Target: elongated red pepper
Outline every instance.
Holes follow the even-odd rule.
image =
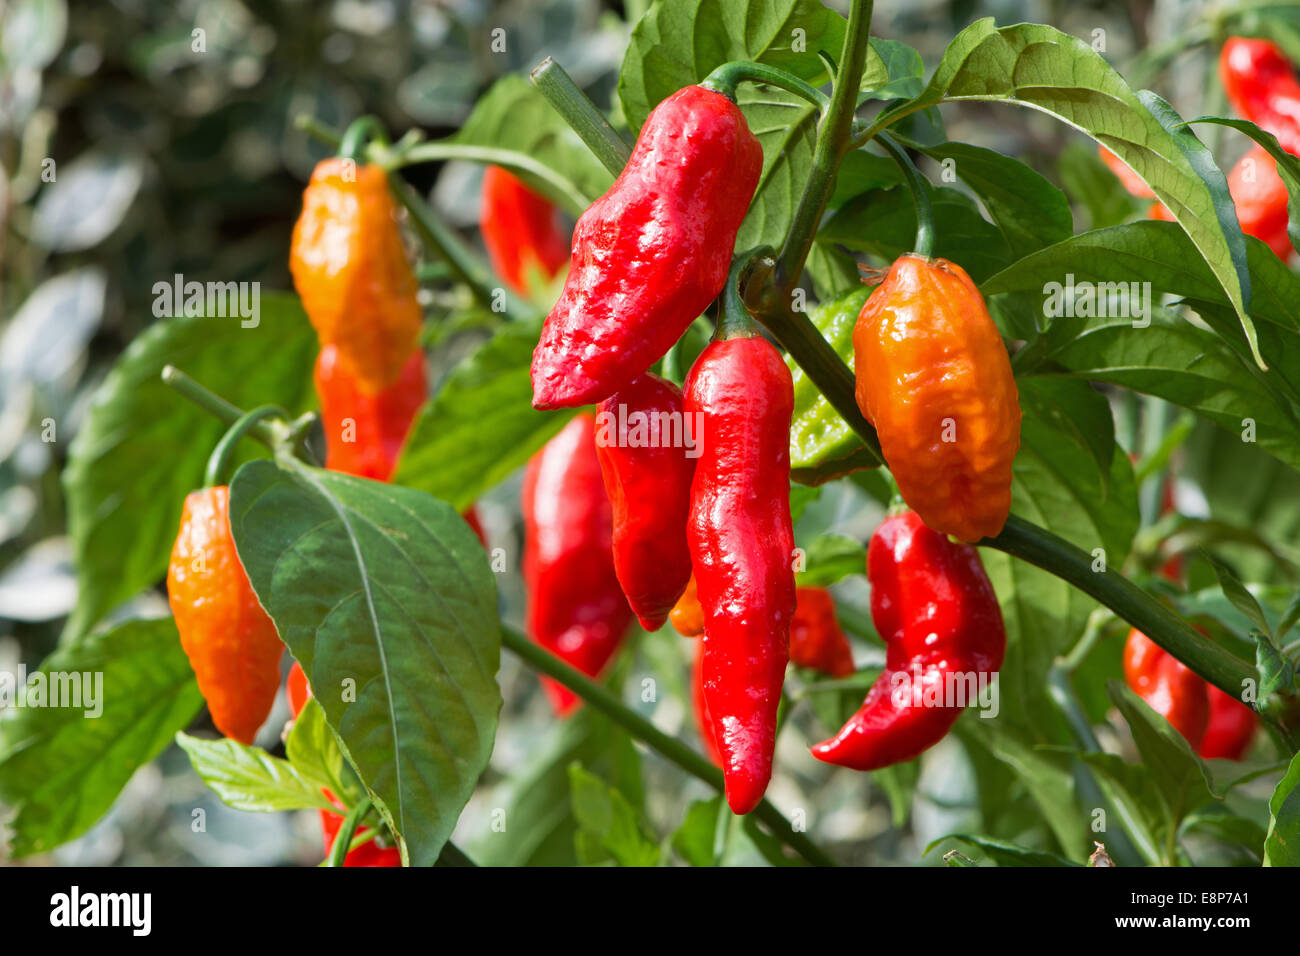
[[[648,116],[629,161],[613,186],[580,217],[576,226],[570,268],[560,299],[548,315],[532,361],[533,406],[540,409],[578,406],[601,401],[636,378],[665,353],[723,289],[738,231],[757,187],[763,160],[761,148],[736,104],[722,94],[691,85],[662,101]]]
[[[886,667],[870,689],[861,708],[834,737],[811,748],[819,760],[859,770],[873,770],[914,758],[946,736],[966,705],[975,700],[980,682],[989,680],[1002,664],[1006,643],[1004,623],[996,597],[975,548],[954,542],[925,526],[917,514],[907,511],[886,518],[872,537],[868,552],[872,620],[886,644]]]
[[[321,415],[327,450],[326,466],[330,469],[385,482],[392,473],[411,424],[428,395],[423,353],[417,349],[406,361],[397,380],[374,394],[367,393],[356,379],[340,362],[336,345],[326,345],[320,352],[315,369],[315,384],[321,404]]]
[[[710,718],[704,692],[703,666],[705,649],[703,641],[697,641],[693,653],[693,661],[691,677],[692,707],[697,727],[706,756],[717,766],[722,767],[723,761],[714,736],[714,724]]]
[[[1193,748],[1200,747],[1209,720],[1209,699],[1204,680],[1138,630],[1132,629],[1125,648],[1123,665],[1126,681],[1132,690],[1182,734]]]
[[[797,604],[790,631],[790,659],[795,665],[820,671],[834,677],[843,677],[853,673],[855,669],[850,644],[839,625],[832,596],[824,587],[799,587],[797,591]]]
[[[700,415],[701,449],[692,486],[688,536],[704,623],[702,673],[703,693],[722,760],[727,802],[735,814],[749,813],[761,799],[771,776],[777,713],[788,655],[789,629],[796,602],[792,557],[794,544],[789,503],[789,434],[793,404],[792,377],[778,352],[751,327],[724,321],[718,336],[701,354],[686,379],[684,408],[688,415]]]
[[[485,170],[481,197],[480,228],[493,270],[516,291],[525,294],[552,280],[569,260],[569,243],[557,220],[556,208],[512,174],[497,166],[488,166]]]
[[[693,573],[685,532],[695,460],[689,456],[697,439],[682,411],[682,393],[674,384],[647,372],[600,404],[597,419],[597,449],[604,483],[613,511],[613,556],[618,579],[632,608],[648,632],[661,628]]]
[[[1277,45],[1267,40],[1232,37],[1225,43],[1220,56],[1221,80],[1230,103],[1239,114],[1277,137],[1284,150],[1300,156],[1300,84],[1290,61]]]
[[[604,488],[595,443],[595,418],[588,413],[576,416],[530,460],[525,472],[521,502],[525,524],[524,580],[527,591],[527,627],[531,638],[588,676],[597,676],[618,648],[631,620],[631,611],[619,585],[613,563],[611,506]],[[563,715],[571,711],[579,699],[564,686],[543,675],[542,682],[556,712]]]

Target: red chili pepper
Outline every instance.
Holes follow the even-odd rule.
[[[589,413],[576,416],[530,460],[525,472],[522,496],[525,545],[523,571],[528,600],[527,623],[531,638],[586,675],[596,677],[617,649],[630,623],[631,611],[619,585],[613,563],[611,506],[603,485],[594,434],[595,420]],[[580,701],[565,687],[543,675],[542,682],[556,712],[564,716]]]
[[[688,536],[700,603],[704,613],[702,676],[704,697],[723,762],[726,796],[733,813],[746,814],[760,802],[771,775],[777,714],[788,656],[789,628],[796,601],[792,556],[794,546],[789,501],[789,434],[793,404],[792,378],[779,353],[750,326],[737,328],[724,321],[718,336],[701,354],[686,379],[684,408],[688,415],[700,415],[701,449],[692,486]]]
[[[343,867],[378,867],[401,866],[400,851],[395,847],[380,847],[372,840],[346,853]],[[313,693],[300,664],[295,660],[286,679],[286,691],[292,717],[296,719]],[[321,810],[319,812],[324,837],[325,857],[329,856],[342,822],[341,813]],[[325,796],[338,807],[338,800],[326,789]],[[369,828],[359,827],[357,833],[363,833]]]
[[[488,166],[484,174],[481,200],[480,227],[493,270],[519,293],[526,293],[553,279],[569,259],[569,244],[558,223],[555,207],[506,170],[496,166]]]
[[[834,677],[842,677],[854,673],[855,669],[850,645],[837,620],[833,598],[824,587],[802,587],[797,589],[797,604],[790,630],[790,659],[797,666],[814,669]]]
[[[704,641],[696,641],[691,675],[692,691],[692,703],[696,724],[706,756],[717,766],[722,767],[723,763],[714,735],[714,726],[710,718],[705,698],[703,675]]]
[[[315,384],[321,404],[321,414],[327,449],[326,468],[380,481],[387,481],[394,468],[411,424],[428,395],[423,353],[418,350],[411,354],[395,382],[376,393],[370,394],[340,362],[337,346],[328,345],[322,348],[315,367]]]
[[[1240,115],[1276,136],[1285,150],[1300,156],[1300,83],[1288,58],[1276,44],[1266,40],[1232,37],[1225,44],[1220,55],[1220,72],[1224,88],[1231,105]]]
[[[763,160],[761,148],[736,104],[722,94],[691,85],[662,101],[648,116],[629,161],[613,186],[580,217],[575,230],[571,265],[560,299],[547,317],[532,363],[533,406],[540,409],[578,406],[601,401],[636,378],[665,353],[723,289],[738,231],[757,187]]]
[[[659,630],[685,589],[693,571],[685,533],[695,459],[688,457],[687,441],[694,443],[699,437],[687,430],[689,420],[683,415],[681,391],[674,384],[647,372],[600,404],[597,419],[597,449],[604,483],[613,511],[613,556],[618,579],[632,608],[647,631]]]
[[[1248,749],[1257,729],[1259,721],[1255,712],[1241,701],[1224,692],[1215,686],[1207,684],[1209,699],[1209,714],[1206,730],[1198,750],[1200,756],[1207,759],[1223,759],[1240,760]]]
[[[1141,632],[1133,628],[1129,634],[1124,653],[1124,670],[1126,681],[1131,689],[1184,736],[1194,749],[1200,746],[1208,725],[1209,701],[1205,681]]]
[[[859,770],[872,770],[913,759],[945,737],[967,704],[976,699],[979,680],[988,680],[1002,665],[1006,643],[1004,622],[996,598],[975,547],[953,542],[924,525],[916,512],[906,511],[887,518],[871,538],[867,562],[873,623],[886,644],[886,667],[870,689],[861,708],[834,737],[811,748],[815,758]]]

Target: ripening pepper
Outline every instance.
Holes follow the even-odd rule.
[[[1300,83],[1290,62],[1279,46],[1267,40],[1232,37],[1225,43],[1220,56],[1220,76],[1229,101],[1239,114],[1277,137],[1282,147],[1292,154],[1300,155]]]
[[[1209,696],[1209,713],[1206,730],[1198,750],[1200,756],[1207,759],[1223,759],[1240,760],[1249,748],[1258,726],[1259,720],[1255,712],[1240,700],[1207,683],[1207,692]]]
[[[225,485],[195,491],[186,498],[167,573],[168,598],[180,639],[217,729],[230,738],[251,746],[258,729],[269,714],[280,685],[279,663],[283,647],[274,624],[260,605],[236,551],[229,523],[229,491]]]
[[[371,840],[346,853],[343,867],[401,867],[400,851],[395,847],[384,847]],[[313,696],[311,687],[300,664],[295,660],[286,679],[286,692],[292,718],[297,719],[308,699]],[[325,857],[329,856],[343,819],[342,813],[320,810],[319,814],[323,833]],[[338,800],[326,789],[325,796],[338,807]],[[362,826],[357,829],[358,834],[366,832],[368,828]]]
[[[613,186],[580,217],[575,228],[569,272],[559,300],[546,319],[532,362],[533,406],[539,409],[580,406],[603,400],[644,372],[672,346],[721,291],[729,268],[736,237],[758,183],[763,161],[761,148],[736,104],[724,95],[698,86],[688,86],[662,101],[647,118],[629,160]]]
[[[417,349],[409,356],[397,380],[373,394],[365,391],[340,361],[339,350],[335,345],[326,345],[320,352],[315,368],[315,384],[321,405],[321,417],[327,448],[326,468],[379,481],[387,481],[392,474],[410,426],[428,394],[423,352]]]
[[[1205,681],[1141,632],[1133,628],[1129,633],[1124,652],[1123,666],[1127,685],[1154,710],[1163,717],[1196,749],[1201,745],[1209,720],[1209,698]]]
[[[843,677],[853,673],[855,669],[850,645],[837,620],[834,602],[829,590],[819,587],[799,587],[797,591],[797,603],[790,630],[790,660],[797,666],[816,670],[833,677]]]
[[[692,638],[700,636],[704,630],[704,615],[699,599],[695,579],[693,575],[689,580],[686,588],[669,614],[671,624],[680,635]]]
[[[527,597],[527,629],[531,638],[586,675],[596,677],[616,651],[631,621],[631,611],[616,576],[612,552],[612,510],[603,484],[595,441],[595,418],[588,413],[576,416],[530,460],[525,472],[522,495],[525,546],[523,568]],[[543,675],[542,683],[558,715],[570,713],[579,699],[564,686]]]
[[[924,524],[914,511],[906,511],[890,516],[878,527],[869,544],[867,561],[873,623],[886,644],[886,666],[869,691],[860,709],[834,737],[811,748],[819,760],[858,770],[874,770],[914,758],[944,738],[967,705],[976,699],[980,679],[987,681],[1001,668],[1006,646],[1005,626],[997,600],[975,547],[954,542]]]
[[[1249,150],[1227,175],[1227,183],[1242,232],[1266,243],[1276,255],[1284,260],[1291,254],[1293,247],[1288,233],[1289,217],[1289,196],[1284,182],[1277,171],[1275,161],[1263,147],[1256,145]],[[1150,218],[1173,222],[1173,216],[1163,203],[1155,202],[1150,209]]]
[[[684,407],[687,414],[700,416],[700,452],[692,485],[688,537],[698,594],[704,618],[702,673],[703,694],[722,761],[727,802],[735,814],[749,813],[761,799],[771,776],[777,714],[788,656],[789,630],[796,602],[793,566],[793,536],[789,499],[789,437],[793,398],[791,376],[778,352],[749,325],[737,328],[724,321],[716,338],[702,352],[686,377]]]
[[[693,653],[693,660],[691,676],[692,700],[692,707],[697,727],[705,753],[711,762],[720,767],[724,764],[714,736],[714,725],[710,718],[705,700],[703,676],[703,662],[705,650],[703,641],[696,641]]]
[[[977,287],[960,265],[910,254],[898,258],[862,308],[854,332],[856,395],[859,408],[877,430],[884,456],[905,501],[931,529],[970,543],[999,533],[1010,510],[1013,459],[1019,446],[1021,410],[1007,352]]]
[[[605,488],[612,506],[614,566],[620,583],[632,609],[648,632],[662,627],[693,573],[685,532],[695,460],[688,456],[687,440],[694,442],[697,436],[686,434],[681,392],[676,385],[647,372],[598,405],[596,445]]]
[[[384,169],[335,157],[318,164],[305,191],[302,211],[293,231],[290,260],[294,284],[322,345],[337,345],[340,361],[365,391],[375,393],[396,381],[416,346],[423,314],[416,298],[417,282],[406,255]]]
[[[495,272],[517,292],[526,294],[543,286],[557,275],[569,259],[569,242],[558,224],[555,206],[501,167],[488,166],[484,173],[480,211],[480,227],[491,264]]]

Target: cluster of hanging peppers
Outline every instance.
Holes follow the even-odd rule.
[[[1239,115],[1277,137],[1282,148],[1300,157],[1300,79],[1282,49],[1268,40],[1233,37],[1228,39],[1220,52],[1219,75],[1230,104]],[[1254,144],[1227,173],[1227,184],[1242,232],[1264,241],[1279,258],[1286,260],[1294,250],[1288,232],[1288,192],[1272,158],[1264,147]],[[1134,197],[1155,200],[1152,190],[1130,169],[1105,147],[1099,147],[1101,157]],[[1173,221],[1173,216],[1163,203],[1154,200],[1148,211],[1149,218]]]

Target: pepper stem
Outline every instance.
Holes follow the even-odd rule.
[[[355,120],[347,127],[340,142],[338,155],[359,162],[363,160],[363,155],[367,142],[372,139],[386,147],[389,142],[386,131],[380,119],[373,115],[366,115]]]
[[[798,77],[783,70],[751,61],[730,61],[714,69],[699,85],[704,88],[727,97],[735,102],[738,84],[745,81],[770,85],[791,93],[805,100],[824,113],[830,108],[830,98],[824,93]]]
[[[720,299],[718,324],[714,337],[714,341],[754,336],[760,334],[756,325],[741,295],[739,287],[742,276],[757,253],[755,250],[733,258],[727,279]]]
[[[530,77],[534,85],[609,171],[614,176],[619,175],[631,154],[631,149],[591,100],[585,95],[562,67],[548,56],[532,72]]]
[[[900,144],[890,135],[883,132],[877,135],[877,140],[899,167],[903,174],[914,202],[917,225],[914,247],[915,254],[928,258],[932,255],[936,235],[930,193],[930,185],[920,172]]]
[[[244,414],[233,423],[214,448],[206,465],[204,488],[210,488],[223,483],[220,479],[225,472],[231,454],[239,441],[261,422],[270,418],[288,419],[288,413],[278,406],[265,405]]]
[[[351,848],[352,840],[361,820],[371,807],[371,800],[369,794],[363,794],[358,802],[345,817],[336,835],[327,864],[331,867],[339,867],[343,866],[347,854]]]

